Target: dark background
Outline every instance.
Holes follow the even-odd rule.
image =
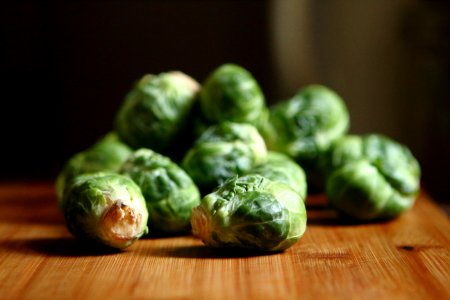
[[[450,28],[449,1],[372,1],[256,0],[239,1],[221,0],[168,0],[167,1],[3,1],[0,5],[0,31],[1,113],[0,180],[53,180],[65,161],[73,154],[91,145],[98,137],[111,129],[114,115],[134,81],[146,73],[157,73],[172,70],[180,70],[201,81],[216,67],[225,62],[234,62],[247,68],[258,80],[270,104],[293,95],[298,88],[309,83],[325,84],[336,90],[345,100],[350,111],[352,133],[383,133],[409,146],[422,165],[424,188],[445,206],[450,201],[450,81],[449,76]]]

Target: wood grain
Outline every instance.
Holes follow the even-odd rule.
[[[365,224],[348,223],[338,218],[334,212],[327,209],[324,196],[309,196],[308,201],[308,227],[304,236],[296,245],[284,252],[270,255],[257,255],[252,253],[215,251],[207,248],[199,241],[190,236],[166,237],[154,237],[140,240],[123,252],[107,252],[89,248],[75,240],[66,230],[63,219],[57,208],[52,183],[0,183],[0,299],[233,299],[450,299],[450,223],[448,218],[426,194],[422,193],[411,211],[390,222]]]

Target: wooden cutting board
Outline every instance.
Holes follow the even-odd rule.
[[[73,238],[66,230],[63,219],[56,206],[55,194],[51,183],[2,183],[0,187],[0,299],[378,299],[450,299],[450,220],[425,193],[421,194],[412,210],[391,222],[364,224],[351,224],[339,220],[334,212],[327,208],[324,196],[312,196],[308,198],[308,228],[303,238],[293,247],[282,253],[267,255],[252,255],[236,252],[230,253],[213,251],[191,236],[169,237],[154,237],[137,241],[134,245],[122,252],[104,253],[88,249]]]

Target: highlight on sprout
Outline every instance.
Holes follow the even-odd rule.
[[[207,78],[203,84],[199,97],[201,112],[209,124],[215,124],[227,121],[242,123],[248,123],[258,128],[266,122],[268,115],[268,110],[265,103],[265,97],[257,81],[249,71],[238,65],[228,63],[217,67]]]
[[[188,121],[196,96],[201,86],[191,77],[179,71],[175,71],[153,75],[149,74],[142,77],[127,94],[122,105],[118,110],[115,121],[115,128],[121,138],[133,148],[147,147],[159,152],[165,152],[183,131]]]
[[[249,124],[229,122],[223,122],[223,123],[211,126],[197,139],[193,147],[189,149],[182,161],[182,166],[192,178],[202,191],[210,191],[229,178],[235,175],[241,175],[248,171],[255,166],[264,162],[267,157],[267,150],[263,139],[255,127]]]

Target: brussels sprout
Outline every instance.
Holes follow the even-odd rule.
[[[246,70],[240,66],[233,64],[224,64],[213,71],[207,78],[200,93],[200,102],[201,110],[206,120],[213,124],[228,121],[240,123],[250,123],[258,128],[267,121],[268,111],[265,103],[265,99],[260,87],[252,75]]]
[[[304,203],[299,194],[283,183],[270,180],[260,175],[247,175],[240,177],[235,177],[228,180],[212,193],[205,196],[198,207],[194,208],[191,220],[194,235],[203,240],[206,245],[214,247],[231,247],[246,248],[267,251],[280,251],[286,249],[299,240],[306,230],[307,217]]]
[[[198,205],[200,201],[200,194],[198,188],[184,170],[168,158],[149,149],[142,148],[134,152],[124,164],[122,168],[121,173],[128,175],[138,184],[145,198],[149,212],[149,228],[168,233],[179,233],[189,229],[192,208]]]
[[[114,172],[118,171],[123,163],[132,152],[131,148],[121,141],[115,132],[110,132],[103,137],[92,146],[89,148],[72,156],[66,163],[56,180],[56,191],[58,200],[58,204],[61,208],[61,203],[63,196],[64,189],[73,178],[79,175],[87,173],[92,173],[102,171],[109,171]]]
[[[125,99],[116,116],[115,127],[119,135],[123,140],[134,148],[138,148],[142,147],[149,148],[159,152],[167,150],[184,129],[197,93],[200,87],[196,81],[184,73],[178,72],[170,72],[157,75],[146,75],[141,78],[130,92],[126,95]]]
[[[366,220],[392,218],[409,209],[414,204],[416,196],[419,190],[420,178],[420,166],[408,148],[382,135],[372,134],[364,136],[347,136],[335,142],[331,148],[327,157],[328,178],[326,188],[326,192],[331,205],[343,213],[357,219]]]
[[[269,151],[267,157],[267,161],[264,163],[258,165],[250,170],[247,174],[258,174],[267,178],[273,181],[277,181],[285,183],[289,186],[294,190],[299,193],[300,196],[305,202],[307,193],[307,186],[305,173],[303,169],[293,160],[285,154],[273,151]]]
[[[144,198],[139,188],[130,178],[114,173],[100,173],[85,174],[77,176],[68,187],[64,196],[63,205],[64,216],[68,230],[78,239],[89,241],[115,248],[122,249],[128,247],[144,234],[146,234],[148,230],[147,226],[148,214]]]
[[[228,122],[223,123],[209,127],[196,141],[194,145],[186,154],[182,162],[182,166],[192,178],[203,192],[209,192],[227,179],[235,175],[241,175],[248,171],[255,166],[265,161],[267,156],[267,150],[263,139],[255,127],[249,124]]]
[[[319,159],[327,150],[333,141],[337,140],[347,132],[349,125],[349,115],[344,102],[335,92],[325,86],[317,85],[311,85],[302,89],[295,95],[289,99],[271,107],[269,121],[263,132],[268,149],[278,151],[286,154],[294,158],[305,170],[307,175],[308,181],[313,181],[314,184],[320,185],[319,179],[312,177],[318,176],[318,163]]]

